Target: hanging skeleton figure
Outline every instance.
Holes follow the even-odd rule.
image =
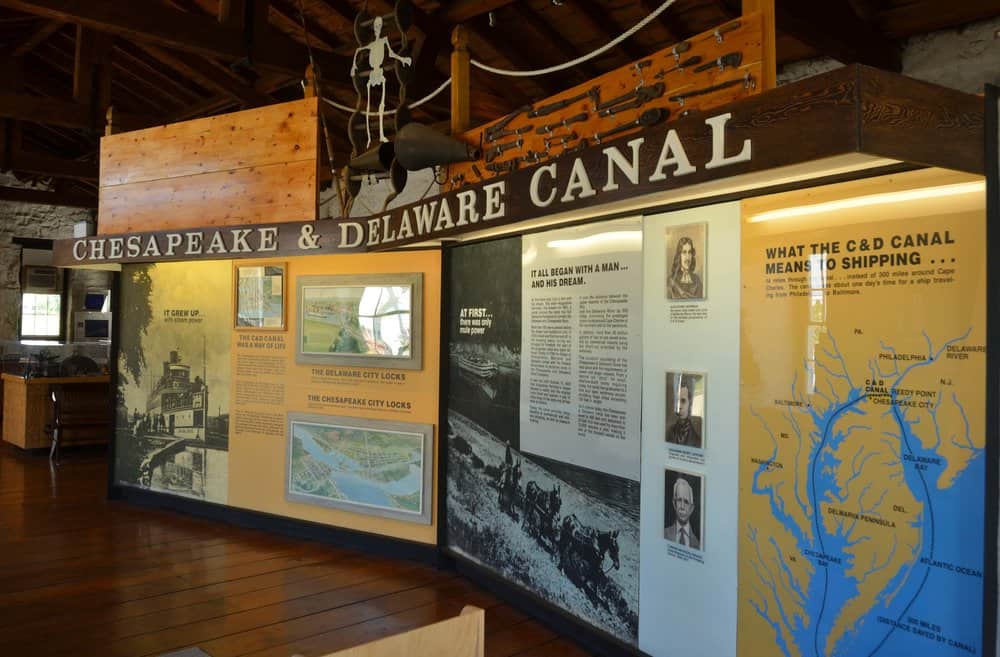
[[[376,16],[372,22],[373,36],[372,41],[366,45],[359,46],[355,52],[351,73],[352,78],[357,74],[357,58],[364,51],[368,50],[368,60],[371,71],[366,87],[366,120],[367,146],[371,145],[372,140],[370,124],[367,117],[371,112],[371,89],[376,86],[381,87],[381,94],[378,112],[379,130],[379,137],[381,142],[388,142],[384,129],[384,114],[386,95],[386,80],[382,68],[385,61],[386,53],[391,58],[399,61],[402,66],[410,66],[412,62],[411,57],[398,55],[393,50],[387,37],[381,35],[383,21],[381,16]]]

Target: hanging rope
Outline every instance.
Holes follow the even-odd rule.
[[[474,59],[470,61],[472,65],[482,70],[499,75],[515,77],[530,77],[554,73],[577,65],[599,56],[633,35],[644,27],[672,5],[677,0],[666,0],[663,4],[631,28],[613,40],[601,47],[587,54],[565,63],[547,68],[528,71],[520,71],[500,69],[485,64]]]
[[[303,0],[298,1],[298,10],[300,21],[304,36],[315,88],[316,95],[322,100],[321,72],[314,58],[303,7]],[[319,112],[328,157],[329,165],[332,176],[335,193],[343,208],[347,198],[342,191],[335,167],[332,140],[324,112]]]

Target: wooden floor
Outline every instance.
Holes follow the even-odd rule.
[[[106,457],[99,453],[65,453],[63,464],[52,473],[45,455],[24,453],[0,443],[0,656],[141,657],[196,646],[214,657],[320,655],[455,615],[468,603],[486,608],[487,657],[586,657],[586,652],[451,572],[223,525],[180,515],[106,501]]]

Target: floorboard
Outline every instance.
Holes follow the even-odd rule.
[[[0,444],[0,655],[35,656],[149,657],[195,645],[213,657],[313,657],[455,616],[468,603],[486,609],[486,657],[587,657],[588,653],[453,572],[432,567],[226,525],[164,511],[136,507],[106,500],[107,456],[102,452],[66,450],[61,467],[51,469],[45,454],[25,452]]]

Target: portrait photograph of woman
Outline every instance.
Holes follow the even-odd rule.
[[[703,300],[707,298],[705,269],[707,237],[707,225],[702,223],[670,227],[666,229],[666,249],[667,261],[666,284],[666,298],[672,300]]]

